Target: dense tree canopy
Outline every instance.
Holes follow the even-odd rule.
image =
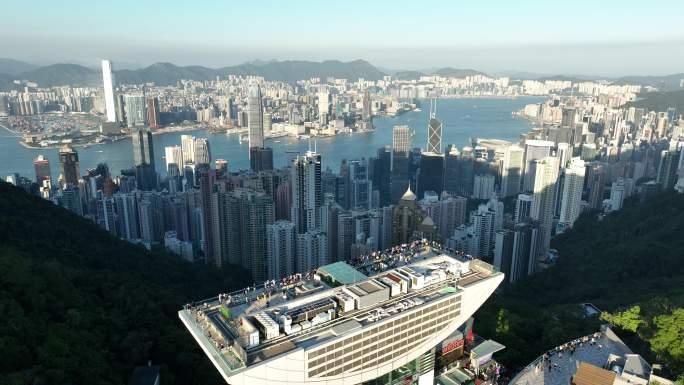
[[[681,309],[684,305],[684,205],[684,196],[672,192],[659,195],[644,203],[628,202],[624,209],[606,216],[600,220],[594,215],[585,215],[579,218],[573,229],[555,238],[552,245],[560,254],[556,264],[548,270],[524,280],[512,288],[506,288],[491,297],[475,316],[481,334],[498,340],[508,347],[497,357],[511,368],[522,367],[546,350],[577,337],[595,331],[604,320],[584,315],[581,303],[592,303],[606,312],[603,318],[621,328],[626,342],[650,361],[665,364],[673,376],[684,371]]]
[[[161,365],[162,384],[219,384],[223,382],[179,320],[176,313],[184,303],[214,295],[219,292],[247,286],[250,275],[240,268],[231,266],[219,271],[200,264],[191,264],[174,255],[158,250],[149,252],[143,248],[114,238],[91,222],[8,184],[0,182],[0,323],[0,376],[2,384],[126,384],[134,367],[149,362]]]

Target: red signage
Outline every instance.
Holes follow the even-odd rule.
[[[442,354],[444,355],[449,353],[458,348],[462,347],[464,344],[464,340],[460,339],[456,340],[454,340],[445,345],[443,345],[442,350]]]

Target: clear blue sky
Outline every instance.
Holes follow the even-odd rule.
[[[123,0],[113,1],[6,1],[0,14],[0,55],[42,63],[70,61],[92,63],[103,56],[120,63],[148,64],[159,61],[170,61],[178,64],[227,65],[258,59],[348,60],[362,58],[385,68],[417,69],[446,66],[475,68],[489,71],[512,70],[577,74],[658,74],[684,71],[684,1],[484,1],[359,1],[355,0],[335,1],[276,0],[248,1],[169,1]]]

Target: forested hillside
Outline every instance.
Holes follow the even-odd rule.
[[[684,196],[672,192],[659,195],[644,203],[629,202],[624,209],[606,216],[602,221],[588,215],[580,218],[572,230],[556,238],[551,245],[559,251],[558,263],[548,270],[521,282],[513,288],[493,296],[476,315],[480,333],[500,341],[508,348],[498,357],[511,368],[525,365],[546,350],[567,341],[596,330],[602,322],[615,319],[615,315],[603,314],[603,321],[595,317],[585,317],[580,304],[590,302],[606,312],[618,312],[616,324],[632,347],[651,361],[665,364],[674,376],[684,372],[684,288]],[[636,328],[619,313],[635,305],[641,305]]]
[[[0,323],[0,383],[8,384],[126,384],[135,365],[144,365],[150,360],[161,367],[162,384],[219,384],[224,383],[179,320],[176,313],[184,303],[214,295],[219,292],[246,286],[249,281],[249,274],[237,267],[228,267],[220,271],[198,264],[187,263],[176,256],[162,251],[149,252],[142,248],[114,238],[91,222],[6,183],[0,182]]]

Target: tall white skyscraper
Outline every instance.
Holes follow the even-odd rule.
[[[392,149],[393,153],[397,153],[407,157],[410,150],[411,142],[411,135],[410,128],[406,125],[398,125],[393,127],[393,140]]]
[[[485,203],[478,206],[478,210],[472,214],[470,220],[472,224],[473,232],[473,244],[474,248],[470,252],[475,256],[482,258],[487,258],[493,256],[495,235],[495,212],[489,209]]]
[[[184,165],[182,147],[180,146],[166,146],[165,149],[165,161],[167,171],[170,164],[176,164],[179,169],[183,169]]]
[[[112,63],[108,60],[102,60],[102,73],[103,77],[104,97],[106,114],[107,118],[107,122],[116,122],[116,108],[114,90],[114,78],[112,72]]]
[[[190,135],[181,135],[181,145],[182,149],[183,161],[184,165],[190,164],[194,164],[194,144],[195,138]]]
[[[318,95],[318,108],[319,124],[323,125],[327,124],[330,116],[330,109],[331,105],[330,100],[330,95],[325,87],[323,87],[319,90]]]
[[[270,113],[263,113],[263,128],[264,136],[267,136],[271,134],[272,128],[272,114]]]
[[[523,188],[523,192],[533,191],[534,183],[535,185],[534,178],[536,174],[535,170],[536,160],[539,160],[551,155],[551,150],[554,146],[554,142],[542,140],[526,140],[525,145],[525,171]]]
[[[540,240],[536,254],[540,260],[544,260],[549,250],[555,205],[554,201],[556,193],[557,183],[559,172],[559,161],[558,157],[548,156],[540,160],[535,161],[535,170],[533,192],[533,199],[531,209],[531,218],[539,222],[539,226]]]
[[[585,170],[586,170],[585,163],[581,158],[575,157],[570,160],[570,164],[565,169],[565,175],[563,184],[562,199],[560,218],[558,225],[558,230],[563,231],[572,226],[580,213],[582,193],[584,184]]]
[[[567,167],[571,159],[573,151],[573,147],[568,143],[562,142],[557,144],[557,156],[560,161],[560,167],[562,168]]]
[[[292,199],[291,217],[296,226],[297,233],[302,234],[317,229],[321,229],[321,215],[320,208],[323,202],[322,196],[321,175],[321,155],[309,150],[306,154],[300,155],[293,160],[291,169]]]
[[[255,83],[250,86],[248,93],[247,107],[248,117],[248,130],[249,148],[264,148],[264,133],[263,120],[262,97],[259,85]]]
[[[520,191],[523,169],[524,149],[517,145],[511,145],[506,148],[503,161],[502,169],[501,192],[501,198],[517,195]]]

